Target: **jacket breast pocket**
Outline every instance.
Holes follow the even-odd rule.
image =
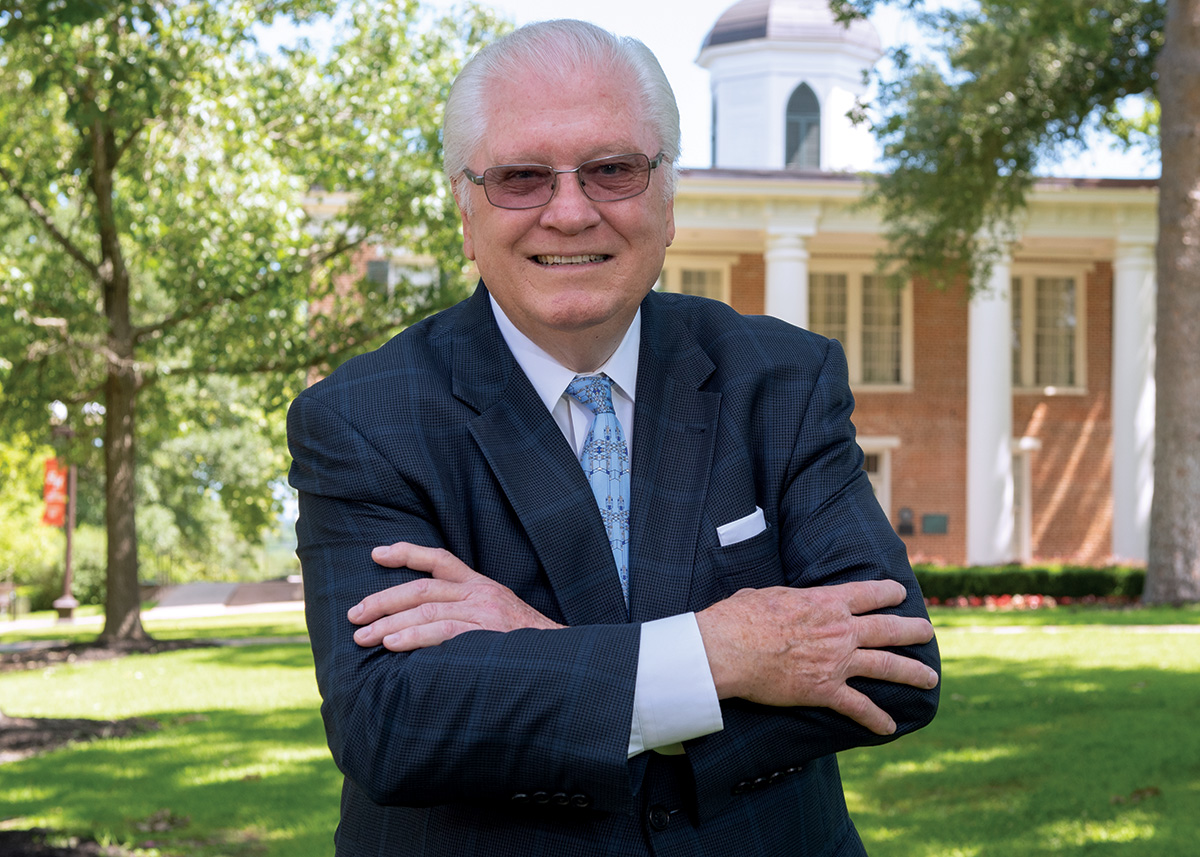
[[[713,570],[727,596],[743,588],[762,588],[785,584],[779,553],[776,528],[768,526],[765,530],[747,539],[722,547],[715,548],[713,552]]]

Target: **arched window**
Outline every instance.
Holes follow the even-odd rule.
[[[817,99],[811,88],[806,84],[801,84],[793,92],[788,102],[786,115],[785,162],[787,167],[803,169],[820,169],[820,107]]]

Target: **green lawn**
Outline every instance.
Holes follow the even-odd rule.
[[[308,643],[267,643],[251,646],[194,649],[95,663],[0,675],[0,706],[8,715],[107,718],[146,717],[160,722],[161,729],[121,739],[102,740],[3,765],[0,780],[0,827],[45,827],[141,847],[146,857],[185,855],[192,857],[327,857],[332,851],[332,832],[336,822],[341,781],[325,745]],[[159,637],[287,636],[304,630],[300,614],[263,614],[256,626],[248,616],[150,624]]]
[[[261,613],[231,613],[226,615],[183,619],[143,619],[143,624],[150,634],[159,639],[203,638],[249,638],[302,636],[306,634],[303,612],[299,609]],[[52,612],[37,613],[25,618],[41,619],[45,623],[38,627],[9,630],[9,623],[0,621],[0,644],[29,640],[85,641],[95,639],[103,626],[97,608],[88,607],[77,623],[56,623]]]
[[[988,618],[963,612],[951,621],[935,615],[945,666],[942,710],[932,727],[889,746],[842,754],[848,802],[873,857],[1035,857],[1039,855],[1095,855],[1118,857],[1188,857],[1195,854],[1200,802],[1200,635],[1165,629],[1068,625],[1043,629],[1029,613],[1007,615],[1018,629],[985,627]],[[151,624],[157,636],[260,637],[261,645],[184,651],[0,675],[0,709],[13,716],[148,717],[160,722],[159,731],[80,745],[0,767],[0,827],[42,826],[136,846],[143,857],[325,857],[330,853],[340,782],[324,744],[310,654],[305,644],[267,641],[303,632],[299,613]],[[1198,614],[1140,610],[1142,626],[1197,622]],[[1122,625],[1123,614],[1100,610],[1092,621]]]
[[[888,746],[844,753],[841,759],[850,807],[873,857],[1038,857],[1042,855],[1112,855],[1116,857],[1194,857],[1200,813],[1200,634],[1099,627],[1025,628],[940,629],[944,674],[942,704],[938,717],[928,729]]]
[[[1086,626],[1103,625],[1108,626],[1200,624],[1200,605],[1176,608],[1164,607],[1128,607],[1116,608],[1073,605],[1051,609],[1010,611],[975,608],[959,608],[937,607],[929,609],[932,620],[938,629],[986,626]]]

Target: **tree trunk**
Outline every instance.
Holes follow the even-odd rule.
[[[135,519],[135,417],[137,384],[131,361],[126,367],[112,366],[106,383],[106,416],[105,439],[107,559],[105,624],[100,640],[107,642],[146,639],[147,635],[140,621],[140,592]]]
[[[1164,46],[1157,59],[1161,111],[1162,176],[1159,187],[1158,281],[1156,350],[1156,412],[1154,486],[1145,602],[1177,604],[1200,601],[1200,86],[1200,0],[1168,0]]]
[[[139,385],[131,311],[129,273],[123,256],[113,203],[113,174],[116,148],[112,131],[99,119],[92,125],[89,142],[93,160],[90,184],[97,201],[97,222],[102,262],[99,268],[104,296],[104,308],[108,325],[108,370],[105,388],[105,433],[107,553],[105,626],[99,638],[105,643],[142,640],[148,637],[140,621],[140,594],[135,517],[135,475],[136,399]]]

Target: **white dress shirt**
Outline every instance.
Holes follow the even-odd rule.
[[[722,730],[723,724],[719,703],[694,612],[642,623],[639,658],[628,756],[652,749],[669,754],[683,752],[682,741]],[[563,366],[516,328],[489,294],[492,311],[506,343],[573,450],[580,457],[593,416],[592,412],[564,391],[577,374]],[[615,352],[594,374],[605,374],[613,381],[613,404],[632,458],[633,421],[640,342],[640,309]],[[653,569],[633,568],[631,563],[630,575],[653,574]]]

